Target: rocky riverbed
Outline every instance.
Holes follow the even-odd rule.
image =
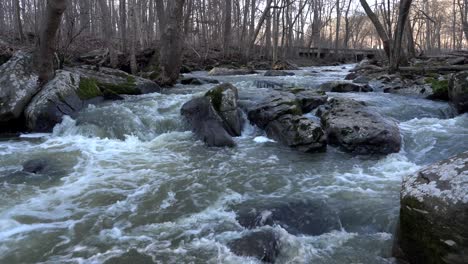
[[[0,263],[114,263],[118,261],[140,263],[257,263],[262,261],[280,263],[395,263],[392,250],[400,212],[400,194],[403,178],[409,184],[420,169],[468,150],[468,115],[460,115],[446,102],[432,101],[420,97],[384,93],[379,87],[365,86],[343,86],[321,93],[324,83],[342,81],[356,65],[313,67],[286,71],[293,74],[267,74],[263,71],[234,76],[196,72],[184,77],[195,79],[169,90],[141,95],[119,95],[123,99],[88,104],[71,117],[64,116],[50,133],[32,133],[0,138]],[[199,132],[224,131],[228,147],[208,147],[210,141]],[[200,115],[186,104],[192,100],[208,114]],[[214,81],[233,84],[216,89]],[[211,117],[204,126],[196,127],[204,117]],[[219,95],[231,103],[219,105]]]

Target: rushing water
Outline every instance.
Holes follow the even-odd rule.
[[[453,118],[449,104],[380,93],[358,94],[335,94],[331,96],[350,97],[365,101],[377,111],[399,121],[404,143],[402,152],[383,157],[356,157],[331,146],[323,154],[302,154],[266,139],[265,133],[250,125],[245,126],[242,137],[236,139],[238,146],[232,149],[211,149],[195,138],[178,113],[183,103],[209,89],[212,85],[180,86],[166,93],[127,97],[125,101],[113,102],[87,108],[76,119],[66,118],[49,134],[30,134],[18,138],[0,139],[0,263],[100,263],[134,249],[160,263],[258,263],[256,259],[237,256],[230,251],[227,243],[250,232],[237,222],[234,208],[245,202],[307,199],[323,201],[339,215],[341,229],[315,236],[290,234],[280,226],[268,227],[278,233],[281,247],[277,263],[393,263],[391,257],[392,235],[399,213],[399,192],[402,178],[424,165],[468,149],[468,115]],[[308,68],[296,72],[297,76],[268,78],[274,80],[312,89],[325,81],[342,79],[353,65],[348,65],[345,70],[340,67]],[[268,94],[268,89],[255,88],[254,81],[267,78],[258,75],[219,78],[238,86],[243,101]],[[53,162],[46,178],[23,177],[20,181],[11,180],[19,176],[23,162],[36,158],[45,158]],[[143,263],[141,259],[129,263]],[[205,76],[204,72],[193,75]]]

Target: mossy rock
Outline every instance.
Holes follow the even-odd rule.
[[[82,78],[80,79],[79,88],[77,92],[77,93],[80,98],[80,99],[85,100],[91,99],[103,95],[95,79],[89,78]]]
[[[118,84],[112,83],[107,83],[97,82],[98,87],[103,91],[109,91],[116,94],[137,95],[141,94],[141,92],[136,86],[135,79],[136,78],[130,75],[126,75],[126,82]]]
[[[208,91],[205,95],[205,96],[210,98],[213,106],[216,111],[220,111],[223,101],[223,93],[228,90],[233,90],[234,93],[237,99],[238,93],[236,88],[230,84],[226,83],[227,84],[222,84],[215,87]]]
[[[448,91],[449,84],[449,80],[441,80],[431,77],[425,78],[425,82],[431,85],[434,94],[429,97],[432,99],[449,100]]]

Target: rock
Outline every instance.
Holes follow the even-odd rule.
[[[343,93],[352,92],[372,92],[373,90],[369,85],[365,84],[357,84],[352,82],[346,81],[333,81],[324,84],[320,86],[320,91],[331,92]]]
[[[253,229],[263,226],[270,226],[279,225],[291,234],[296,235],[302,234],[316,236],[336,230],[341,230],[340,220],[337,213],[329,207],[325,201],[321,200],[310,200],[294,199],[292,200],[262,200],[248,201],[238,205],[235,209],[237,214],[236,218],[240,225],[246,228]]]
[[[466,58],[464,57],[457,57],[455,58],[454,58],[447,60],[447,63],[450,65],[460,65],[465,64]]]
[[[180,69],[180,73],[183,74],[191,73],[192,71],[192,70],[189,66],[185,65],[182,65]]]
[[[303,152],[310,152],[325,151],[327,143],[327,138],[319,123],[314,122],[306,117],[295,115],[284,115],[274,120],[266,126],[265,130],[268,136],[269,137],[283,144]]]
[[[219,82],[219,81],[206,78],[201,78],[191,77],[187,77],[189,78],[185,78],[180,81],[182,85],[196,85],[213,84],[218,84]]]
[[[261,102],[252,109],[249,110],[248,115],[249,120],[262,129],[265,129],[270,122],[275,120],[284,115],[290,114],[295,115],[301,115],[302,113],[301,108],[297,101],[297,98],[291,93],[278,92],[264,98]]]
[[[419,85],[415,84],[410,86],[405,87],[397,86],[393,86],[393,87],[388,85],[384,86],[383,91],[385,93],[396,94],[405,95],[424,98],[428,98],[432,96],[433,94],[432,90],[433,91],[431,87],[427,85]]]
[[[449,82],[448,91],[450,101],[454,104],[459,113],[464,113],[468,112],[468,71],[464,71],[466,72],[461,72],[453,75]]]
[[[320,107],[317,113],[321,120],[328,137],[328,142],[341,146],[344,150],[358,154],[387,154],[399,152],[401,147],[401,139],[399,127],[395,121],[383,117],[373,110],[367,108],[364,103],[358,102],[353,100],[333,99],[325,106]]]
[[[256,80],[254,83],[254,85],[258,88],[266,88],[275,89],[279,89],[283,88],[284,85],[281,83],[272,81],[260,80]]]
[[[267,71],[264,75],[264,76],[268,77],[272,77],[289,76],[293,76],[296,74],[294,73],[288,72],[277,70],[271,70]]]
[[[209,147],[234,147],[235,144],[230,134],[226,130],[222,118],[218,115],[211,102],[210,98],[206,97],[202,97],[193,99],[182,106],[181,113],[189,122],[195,134],[203,140]]]
[[[410,263],[443,263],[458,264],[467,263],[468,257],[468,151],[424,168],[415,174],[404,180],[401,196],[400,225],[398,235],[398,246]]]
[[[349,73],[345,78],[345,80],[353,80],[359,77],[360,77],[357,73],[353,72],[351,73]]]
[[[47,173],[50,169],[51,165],[49,160],[44,158],[37,158],[39,159],[34,159],[26,161],[23,165],[23,172],[26,172],[34,174],[43,174]]]
[[[232,241],[227,244],[233,253],[239,256],[254,257],[261,261],[265,263],[275,263],[276,259],[279,254],[280,249],[280,245],[278,242],[278,237],[273,231],[269,230],[264,230],[260,231],[256,231],[248,234],[238,239]]]
[[[257,73],[254,70],[250,69],[233,69],[214,67],[208,74],[211,76],[218,76],[237,75],[248,75]]]
[[[91,64],[93,65],[97,64],[101,64],[101,65],[106,61],[109,56],[109,50],[107,49],[97,49],[84,54],[82,54],[79,58],[79,60],[87,64]]]
[[[371,81],[370,80],[368,77],[364,76],[360,76],[356,78],[353,81],[353,83],[360,84],[367,84]]]
[[[155,82],[136,76],[131,75],[123,71],[104,67],[97,68],[89,65],[85,65],[83,66],[70,68],[66,68],[68,71],[79,74],[82,79],[90,80],[96,84],[102,92],[109,91],[116,94],[123,94],[134,95],[152,93],[161,91],[161,89]]]
[[[285,61],[279,61],[275,62],[272,69],[275,70],[300,70],[297,66],[289,62]]]
[[[226,83],[217,86],[207,92],[205,96],[210,98],[211,103],[218,114],[222,119],[225,128],[228,133],[232,136],[237,137],[241,135],[243,125],[242,118],[242,114],[238,106],[238,101],[239,97],[237,88],[232,85],[228,83]]]
[[[24,112],[26,121],[27,128],[32,131],[39,132],[46,132],[51,131],[56,124],[61,122],[64,115],[69,115],[71,116],[82,109],[84,104],[77,93],[79,88],[80,78],[78,74],[65,71],[57,71],[55,77],[45,85],[37,95],[33,99]]]
[[[27,53],[19,50],[9,61],[0,66],[0,122],[4,122],[16,119],[18,119],[22,114],[27,105],[39,89],[37,84],[38,76],[34,73],[32,61],[32,54]]]
[[[151,256],[146,255],[139,252],[135,249],[130,249],[129,251],[117,257],[113,257],[105,261],[104,264],[127,264],[131,263],[146,264],[151,264],[155,263],[152,258]]]
[[[315,91],[306,90],[295,93],[296,99],[301,107],[302,112],[304,113],[308,113],[314,110],[320,106],[325,104],[327,102],[328,98],[324,93],[317,92]]]

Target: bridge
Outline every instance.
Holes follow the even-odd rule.
[[[376,57],[383,52],[382,50],[372,49],[338,49],[338,50],[330,48],[309,48],[299,47],[296,49],[299,57],[308,58],[324,58],[332,56],[335,57],[341,56],[340,57],[352,58],[356,60],[356,61],[360,61],[366,58],[372,59]]]

